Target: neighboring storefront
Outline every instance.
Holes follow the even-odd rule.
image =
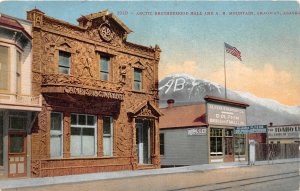
[[[284,125],[272,126],[274,125],[268,126],[268,133],[267,137],[268,143],[275,144],[285,144],[300,143],[300,124],[297,124],[293,125]]]
[[[126,41],[128,33],[133,32],[111,12],[104,11],[82,16],[78,19],[79,25],[75,25],[47,16],[37,8],[27,13],[28,20],[32,21],[33,29],[33,86],[37,92],[41,92],[43,97],[42,110],[32,130],[32,177],[40,177],[123,170],[160,168],[159,155],[159,134],[158,121],[160,114],[158,110],[158,66],[160,54],[160,48],[156,46],[152,48],[131,43]]]
[[[249,105],[245,103],[230,100],[207,96],[205,99],[206,101],[206,108],[207,122],[209,125],[209,138],[210,155],[209,160],[211,163],[216,162],[227,162],[242,161],[247,160],[247,154],[246,149],[247,147],[246,136],[242,134],[234,135],[234,128],[240,126],[244,126],[247,124],[246,115],[246,109]]]
[[[32,47],[31,26],[31,22],[9,16],[8,15],[0,14],[0,177],[15,177],[30,176],[31,162],[31,130],[33,122],[39,111],[41,111],[41,98],[40,94],[33,95],[31,81]]]
[[[202,104],[185,106],[173,106],[174,101],[168,101],[169,107],[161,109],[163,115],[160,119],[160,132],[161,152],[161,164],[164,166],[176,166],[222,162],[226,162],[243,161],[247,160],[247,142],[246,135],[240,134],[234,134],[234,128],[240,126],[246,126],[246,109],[249,105],[245,103],[210,96],[206,96],[205,99],[206,103]]]

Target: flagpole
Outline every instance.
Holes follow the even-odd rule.
[[[227,90],[226,77],[226,70],[225,57],[225,48],[226,50],[225,46],[225,42],[224,45],[224,71],[225,85],[225,99],[227,99]]]

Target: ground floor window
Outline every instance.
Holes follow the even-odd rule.
[[[235,155],[243,155],[247,154],[245,153],[246,149],[246,138],[244,134],[235,134]]]
[[[150,120],[146,119],[137,119],[136,122],[136,148],[138,160],[139,165],[140,164],[150,164],[151,162],[151,142],[153,135],[152,136],[153,127],[152,129],[153,124]]]
[[[26,130],[26,126],[28,125],[27,122],[27,113],[23,112],[10,112],[9,115],[9,130],[19,131],[23,131],[22,132]]]
[[[96,116],[83,114],[71,114],[71,156],[75,157],[80,156],[95,156],[96,154],[97,143],[96,138],[96,132],[97,128],[96,121]]]
[[[164,133],[160,133],[160,155],[164,155],[165,154],[165,150],[164,145],[165,147],[164,142],[165,138]]]
[[[112,156],[113,154],[113,118],[111,117],[103,117],[103,156]]]
[[[51,158],[60,157],[62,157],[63,151],[63,113],[53,112],[51,114],[51,121],[50,140],[50,154]]]
[[[222,156],[223,154],[223,129],[219,128],[210,128],[210,156]]]

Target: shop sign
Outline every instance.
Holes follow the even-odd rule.
[[[269,139],[280,138],[294,138],[299,139],[300,137],[300,125],[293,125],[289,126],[284,126],[268,127],[268,137]]]
[[[235,134],[245,134],[260,133],[267,133],[267,125],[253,125],[251,126],[246,126],[236,127],[234,131]]]
[[[188,136],[196,136],[207,135],[207,128],[192,128],[187,130],[188,134]]]
[[[219,125],[236,126],[242,126],[246,125],[246,110],[242,108],[229,106],[225,105],[211,103],[207,103],[207,111],[208,117],[207,115],[208,123],[211,124]]]

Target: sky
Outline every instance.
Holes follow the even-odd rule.
[[[162,79],[166,76],[173,73],[185,73],[200,79],[210,80],[224,86],[224,59],[226,65],[227,81],[227,88],[245,92],[249,92],[259,97],[271,99],[290,106],[300,105],[300,9],[299,2],[295,1],[280,2],[276,1],[206,1],[125,1],[65,1],[61,2],[49,1],[1,1],[0,6],[0,12],[16,17],[26,19],[26,12],[36,7],[49,16],[72,23],[77,24],[76,19],[81,16],[107,9],[112,12],[128,26],[134,32],[129,35],[127,41],[149,46],[159,45],[162,51],[159,69],[159,78]],[[226,53],[224,58],[224,42],[236,47],[241,53],[242,61],[231,55]],[[187,12],[189,15],[155,15],[155,12]],[[199,15],[191,15],[192,12]]]

